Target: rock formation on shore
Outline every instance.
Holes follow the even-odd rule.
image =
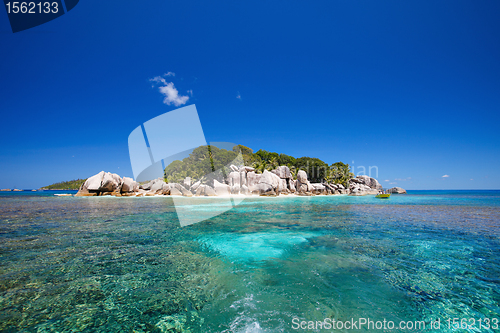
[[[398,194],[405,194],[407,193],[406,190],[400,187],[394,187],[392,188],[391,188],[386,191],[387,193]]]
[[[231,171],[225,178],[224,182],[213,179],[204,184],[200,181],[192,182],[191,177],[186,177],[182,183],[166,183],[163,178],[154,179],[144,184],[140,184],[128,177],[120,177],[119,175],[103,171],[87,179],[81,186],[76,196],[102,196],[106,195],[119,196],[153,196],[157,195],[200,196],[243,195],[249,195],[272,196],[292,194],[302,196],[347,194],[357,196],[376,194],[383,188],[375,178],[363,175],[350,179],[346,188],[341,184],[317,183],[310,183],[307,173],[303,170],[297,171],[297,179],[294,179],[290,170],[287,166],[280,166],[271,171],[265,170],[260,174],[255,172],[254,168],[246,166],[240,166],[230,165]],[[404,189],[397,187],[388,190],[389,193],[407,193]]]

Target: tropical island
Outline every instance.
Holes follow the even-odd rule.
[[[140,183],[129,177],[121,177],[117,174],[102,171],[81,183],[77,196],[155,196],[162,195],[199,196],[246,195],[273,196],[294,194],[302,196],[323,195],[336,195],[345,194],[359,196],[380,193],[383,189],[381,184],[374,178],[364,175],[354,176],[349,165],[342,162],[337,162],[330,165],[317,158],[306,157],[296,158],[292,156],[261,150],[254,153],[252,149],[241,145],[235,145],[231,151],[208,145],[195,148],[185,159],[172,161],[165,169],[162,177]],[[386,191],[390,193],[407,193],[403,188],[393,188]]]
[[[87,179],[77,179],[75,180],[65,181],[52,184],[51,185],[40,188],[40,190],[78,190],[81,186]]]

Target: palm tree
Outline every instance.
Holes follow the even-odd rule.
[[[262,173],[266,170],[267,163],[265,161],[259,160],[255,162],[254,162],[252,166],[257,172]]]
[[[297,172],[297,170],[295,166],[290,164],[287,165],[290,171],[292,177],[295,178],[296,178]]]
[[[269,171],[276,169],[279,165],[278,160],[276,157],[272,157],[268,162],[266,168]]]

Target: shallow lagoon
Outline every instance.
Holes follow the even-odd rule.
[[[42,193],[0,194],[0,331],[57,332],[119,332],[293,332],[292,319],[321,320],[328,318],[345,321],[362,317],[373,320],[422,321],[428,324],[439,318],[442,322],[441,331],[458,331],[444,327],[447,318],[500,319],[500,191],[415,191],[386,200],[364,197],[333,196],[258,198],[247,199],[233,209],[204,222],[180,228],[171,198],[88,198],[56,197]],[[217,209],[217,197],[185,200],[191,211]],[[482,332],[500,331],[482,328]],[[476,331],[472,327],[460,331]]]

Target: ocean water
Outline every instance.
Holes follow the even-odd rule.
[[[52,192],[0,192],[0,332],[325,332],[370,331],[393,332],[500,332],[500,191],[413,191],[406,195],[393,195],[388,201],[367,197],[338,196],[251,198],[223,214],[197,224],[180,228],[171,197],[122,198],[54,197]],[[191,214],[217,208],[221,200],[216,198],[185,199]],[[334,321],[359,323],[356,330],[328,329],[318,324]],[[396,326],[376,329],[384,320]],[[374,325],[358,327],[363,318]],[[415,329],[399,330],[400,323]]]

